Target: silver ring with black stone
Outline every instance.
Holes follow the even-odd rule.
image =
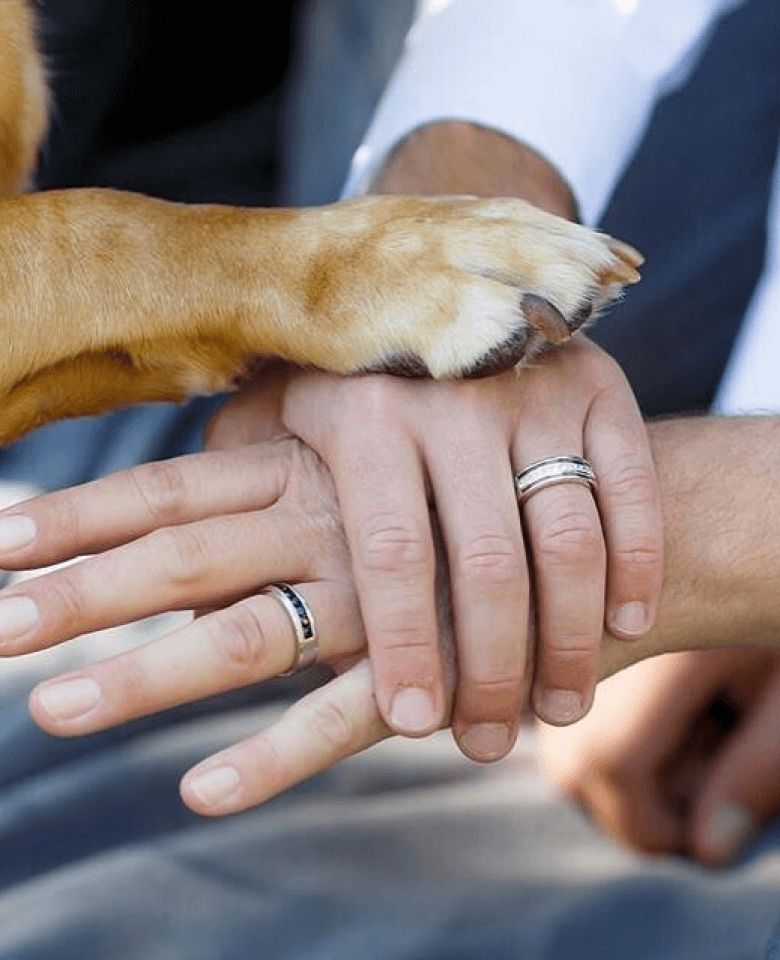
[[[289,676],[299,672],[315,664],[318,660],[319,648],[314,617],[304,597],[287,583],[270,584],[260,592],[275,598],[286,612],[294,630],[296,641],[296,657],[292,666],[279,676]]]

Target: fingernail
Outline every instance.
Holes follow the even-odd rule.
[[[461,735],[461,745],[471,758],[480,760],[489,761],[500,759],[508,752],[510,745],[510,731],[507,725],[499,723],[480,723],[470,727]]]
[[[410,687],[401,689],[392,699],[390,717],[393,728],[399,732],[411,735],[417,735],[433,730],[438,720],[432,699],[427,691],[421,688]]]
[[[0,644],[7,641],[11,641],[22,635],[37,625],[39,621],[39,616],[37,606],[31,599],[24,597],[14,597],[0,600]]]
[[[548,690],[543,692],[537,703],[536,711],[544,721],[558,725],[566,725],[574,722],[582,717],[585,711],[583,697],[578,693],[573,691],[559,690]]]
[[[711,851],[718,859],[728,860],[733,858],[748,841],[755,831],[756,825],[752,814],[745,808],[738,804],[730,802],[720,802],[713,810],[706,828],[706,838]]]
[[[619,632],[628,636],[641,636],[647,631],[650,621],[649,610],[643,602],[629,602],[617,608],[614,612],[612,620],[613,627]]]
[[[233,766],[220,766],[197,774],[189,778],[189,785],[200,801],[209,806],[225,803],[237,790],[241,781],[238,771]]]
[[[12,552],[31,543],[37,535],[37,528],[35,523],[29,516],[15,515],[0,519],[0,552]]]
[[[56,720],[73,720],[93,709],[100,701],[102,693],[99,683],[89,678],[78,678],[69,680],[51,683],[39,688],[36,692],[36,699],[49,716]]]

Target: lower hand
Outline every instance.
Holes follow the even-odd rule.
[[[364,657],[365,642],[331,479],[318,457],[293,438],[146,465],[90,484],[30,500],[0,513],[0,539],[6,544],[0,562],[10,569],[34,568],[92,553],[93,557],[0,591],[1,656],[11,656],[42,649],[76,636],[169,610],[210,607],[212,611],[146,645],[39,685],[30,696],[31,713],[40,726],[59,737],[84,735],[185,703],[275,677],[289,668],[297,656],[293,628],[278,600],[257,592],[267,583],[284,579],[296,585],[312,609],[317,624],[321,659],[340,675],[293,705],[275,726],[210,758],[186,775],[182,783],[183,800],[198,813],[222,816],[258,804],[353,753],[361,751],[390,734],[377,712],[370,668]],[[9,549],[14,536],[20,545]]]
[[[541,727],[543,761],[551,775],[568,793],[586,807],[605,831],[639,850],[657,853],[685,852],[709,865],[722,864],[734,858],[759,827],[780,812],[780,655],[777,651],[725,649],[672,655],[640,664],[602,684],[590,716],[576,727],[565,731]]]

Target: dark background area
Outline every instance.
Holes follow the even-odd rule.
[[[224,0],[215,4],[195,4],[181,0],[39,0],[41,40],[48,62],[53,93],[52,127],[37,178],[40,187],[116,186],[180,200],[267,204],[276,200],[279,180],[279,139],[281,104],[301,0],[277,0],[272,4]]]

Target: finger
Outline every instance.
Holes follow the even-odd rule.
[[[34,498],[0,513],[0,561],[6,569],[31,569],[90,553],[96,553],[137,538],[153,530],[198,520],[206,517],[263,509],[276,501],[282,495],[288,475],[289,459],[287,448],[281,444],[257,446],[224,453],[197,454],[148,464],[70,489]],[[247,470],[252,473],[252,482],[247,484]]]
[[[617,385],[600,393],[591,407],[585,429],[585,450],[599,480],[597,495],[607,547],[608,558],[606,627],[616,636],[628,639],[642,636],[653,626],[660,598],[663,570],[663,531],[660,496],[646,429],[635,401],[622,377]]]
[[[538,490],[524,503],[522,509],[527,539],[532,557],[537,636],[537,649],[532,701],[538,716],[546,722],[558,725],[573,723],[587,713],[592,702],[597,676],[599,650],[603,633],[606,557],[599,515],[590,490],[574,483],[567,483]],[[514,461],[522,468],[545,457],[562,453],[577,455],[581,454],[581,438],[550,422],[545,429],[543,423],[534,437],[518,436]]]
[[[522,705],[528,608],[528,575],[519,513],[505,437],[484,424],[477,424],[472,434],[480,440],[462,449],[444,447],[444,436],[432,436],[427,444],[427,460],[438,516],[447,550],[456,634],[458,675],[452,731],[465,754],[474,760],[491,761],[502,758],[515,743]],[[469,423],[462,423],[459,438],[469,434]]]
[[[278,676],[296,663],[297,643],[293,625],[278,599],[260,594],[192,622],[168,635],[101,662],[38,685],[30,695],[30,707],[34,720],[45,730],[60,737],[82,735],[111,727],[129,720]],[[348,586],[320,582],[295,586],[310,607],[316,626],[320,661],[355,654],[365,646],[355,595]]]
[[[0,592],[0,655],[9,656],[41,649],[85,633],[137,620],[157,613],[219,603],[240,592],[252,590],[281,576],[293,581],[306,581],[312,572],[309,553],[314,531],[309,531],[298,514],[272,508],[265,511],[211,519],[156,531],[130,544],[23,583]]]
[[[773,678],[740,721],[712,762],[692,811],[689,829],[690,845],[694,855],[707,864],[718,865],[731,861],[753,837],[759,828],[780,812],[780,670],[776,670]]]
[[[181,793],[184,801],[194,812],[208,816],[220,816],[241,811],[264,802],[345,758],[358,753],[386,738],[390,732],[380,716],[373,694],[373,679],[369,663],[364,660],[322,687],[309,694],[288,709],[281,719],[263,732],[212,757],[188,772],[182,780]]]
[[[378,417],[374,430],[364,437],[359,453],[344,443],[333,451],[329,464],[334,474],[345,529],[352,554],[354,574],[375,677],[377,700],[381,714],[393,731],[410,736],[424,736],[441,726],[445,711],[444,671],[439,646],[434,586],[435,572],[434,551],[420,457],[409,436],[397,428],[395,422]],[[357,435],[345,427],[345,437]]]

